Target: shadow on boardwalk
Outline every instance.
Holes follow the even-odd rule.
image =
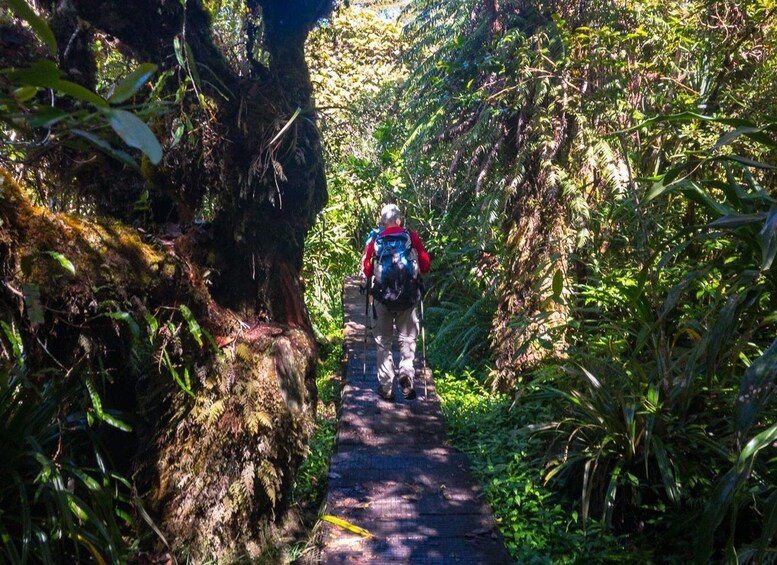
[[[417,400],[405,401],[397,389],[397,401],[391,403],[378,399],[374,344],[370,338],[364,348],[365,298],[358,293],[359,278],[345,280],[344,301],[348,363],[336,452],[331,461],[326,512],[371,532],[372,537],[362,537],[327,522],[323,522],[321,563],[426,563],[501,564],[510,562],[510,557],[495,527],[493,516],[468,468],[466,457],[448,445],[444,421],[432,382],[425,393],[423,379],[416,379]]]

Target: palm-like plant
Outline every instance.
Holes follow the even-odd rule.
[[[759,455],[776,434],[773,423],[777,413],[772,392],[777,376],[777,345],[771,342],[777,320],[777,279],[772,263],[777,250],[776,201],[755,180],[752,160],[714,153],[704,162],[684,163],[658,178],[648,200],[673,191],[686,195],[709,221],[668,235],[677,243],[618,284],[602,270],[594,270],[579,290],[584,351],[572,351],[581,367],[577,384],[558,383],[543,392],[546,398],[564,399],[567,410],[552,430],[556,456],[547,477],[578,481],[585,516],[594,508],[606,526],[637,509],[642,520],[659,508],[675,508],[661,519],[675,520],[682,510],[699,519],[686,525],[686,533],[698,526],[697,561],[706,563],[714,548],[714,532],[728,515],[727,551],[730,556],[752,543],[761,559],[777,529],[770,517],[774,510],[775,473]],[[761,127],[739,123],[739,131],[751,133],[757,145]],[[715,147],[716,152],[739,135],[725,133]],[[743,535],[736,526],[743,521],[751,522],[752,535]],[[681,258],[691,249],[696,255],[692,270]],[[755,518],[765,508],[766,520]]]
[[[50,564],[91,559],[98,563],[123,562],[129,558],[132,548],[123,537],[133,525],[135,509],[143,512],[133,499],[131,486],[126,479],[112,472],[99,446],[99,440],[89,426],[82,402],[89,402],[87,393],[76,376],[59,381],[50,378],[43,384],[35,384],[26,371],[24,352],[20,336],[7,324],[1,322],[4,332],[4,344],[15,354],[11,364],[4,367],[0,392],[0,443],[3,447],[3,456],[0,461],[0,557],[9,564],[40,563]]]

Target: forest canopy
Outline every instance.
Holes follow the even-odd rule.
[[[372,1],[336,4],[329,0],[206,0],[166,1],[11,0],[0,11],[0,270],[0,439],[11,463],[0,465],[0,555],[13,563],[93,558],[114,561],[169,552],[181,560],[239,562],[265,555],[315,431],[317,353],[338,339],[342,278],[358,273],[358,254],[382,204],[396,201],[433,256],[426,299],[430,354],[454,437],[462,438],[516,561],[771,562],[776,552],[777,202],[775,150],[777,146],[777,7],[773,0],[540,2],[531,0]]]
[[[776,488],[774,466],[777,305],[775,299],[777,236],[775,65],[775,5],[772,1],[580,3],[476,0],[415,1],[404,11],[397,82],[374,96],[383,111],[374,117],[356,104],[354,122],[375,121],[371,151],[351,151],[327,163],[332,202],[358,203],[359,218],[347,217],[351,208],[328,208],[320,221],[343,227],[357,249],[381,202],[398,201],[434,256],[426,316],[432,330],[431,357],[449,384],[449,424],[461,427],[462,447],[474,459],[507,540],[518,562],[634,559],[639,562],[767,562],[774,554]],[[316,242],[316,264],[338,265],[339,248],[331,244],[331,262]],[[624,538],[604,538],[597,550],[590,527]],[[606,552],[625,542],[625,556]],[[550,507],[571,496],[556,516]]]

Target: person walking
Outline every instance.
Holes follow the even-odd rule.
[[[422,289],[419,274],[429,272],[431,265],[429,256],[418,234],[404,227],[400,209],[394,204],[387,204],[381,210],[379,231],[368,240],[363,254],[362,269],[373,297],[375,321],[374,330],[377,354],[378,395],[383,399],[391,402],[394,398],[395,365],[391,350],[395,326],[400,347],[399,384],[404,398],[409,400],[415,398],[414,379],[415,374],[414,363],[418,330],[418,318],[415,306],[421,297]]]

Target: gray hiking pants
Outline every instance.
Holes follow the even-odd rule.
[[[395,325],[397,332],[400,351],[399,376],[408,376],[412,385],[414,378],[414,362],[416,347],[416,340],[418,333],[418,318],[414,307],[403,311],[392,312],[385,306],[375,300],[376,322],[374,328],[374,335],[377,346],[377,376],[381,387],[387,387],[392,385],[394,376],[394,362],[391,350]]]

